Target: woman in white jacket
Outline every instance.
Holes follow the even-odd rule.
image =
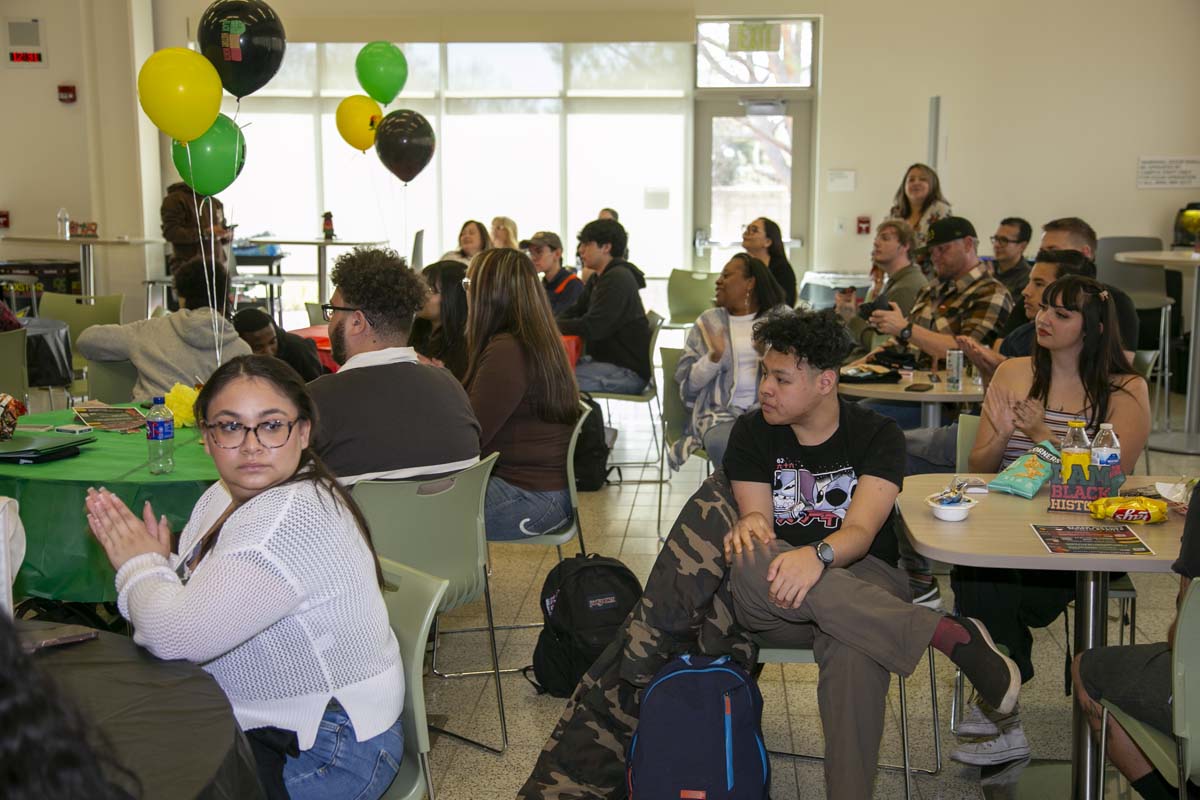
[[[404,749],[400,720],[404,688],[398,647],[381,593],[382,575],[362,513],[308,447],[316,421],[314,406],[299,375],[286,363],[266,356],[243,356],[227,362],[215,372],[200,393],[195,408],[204,443],[222,478],[200,498],[179,540],[179,553],[171,553],[171,535],[165,517],[156,518],[148,502],[138,517],[106,489],[88,491],[88,522],[116,570],[119,611],[133,624],[135,641],[162,659],[187,659],[203,666],[219,683],[251,742],[268,797],[379,798],[395,776]]]
[[[678,469],[695,449],[704,448],[715,466],[721,466],[729,434],[738,416],[758,406],[757,391],[760,355],[753,348],[752,335],[755,321],[770,311],[786,309],[784,291],[763,262],[745,253],[738,253],[726,264],[716,282],[715,308],[705,311],[689,331],[684,350],[674,377],[683,401],[691,413],[683,435],[669,451],[669,461],[673,469]]]

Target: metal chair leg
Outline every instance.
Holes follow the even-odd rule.
[[[1096,777],[1095,784],[1098,790],[1098,799],[1103,800],[1105,793],[1106,757],[1106,749],[1108,718],[1108,709],[1103,707],[1099,746],[1099,757],[1097,760],[1099,773]]]
[[[1137,598],[1135,597],[1130,599],[1129,612],[1129,642],[1131,646],[1136,644],[1136,618]]]
[[[958,726],[964,713],[963,708],[965,701],[964,677],[961,670],[956,670],[954,689],[952,696],[952,700],[950,726],[951,733],[958,736]]]
[[[900,711],[901,730],[902,763],[904,775],[904,794],[906,800],[911,800],[912,794],[912,777],[910,759],[905,681],[904,676],[898,676],[898,687]]]

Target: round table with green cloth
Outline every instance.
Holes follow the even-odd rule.
[[[0,460],[0,495],[17,499],[27,539],[26,556],[14,585],[14,597],[32,596],[72,602],[110,602],[115,600],[114,573],[101,546],[89,532],[84,504],[88,487],[105,487],[118,496],[139,516],[147,499],[157,515],[166,514],[174,533],[181,531],[199,497],[218,477],[212,461],[202,448],[197,428],[176,428],[174,472],[154,476],[148,472],[148,450],[143,429],[131,434],[95,431],[96,441],[81,446],[80,456],[38,464],[17,464]],[[62,425],[75,421],[71,410],[22,416],[20,424]],[[37,435],[78,438],[71,434],[51,433]]]

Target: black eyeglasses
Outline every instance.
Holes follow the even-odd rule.
[[[995,245],[1004,245],[1024,243],[1025,240],[1010,239],[1002,236],[991,236],[990,241]]]
[[[213,423],[204,422],[203,426],[210,434],[214,443],[222,449],[236,449],[242,447],[250,432],[254,432],[256,438],[263,447],[270,449],[276,449],[285,445],[290,438],[290,434],[294,426],[299,420],[272,419],[261,422],[253,426],[247,426],[237,421],[225,421]]]
[[[323,315],[323,319],[327,322],[331,320],[332,313],[335,311],[352,312],[357,311],[362,312],[369,325],[373,324],[370,318],[363,309],[356,307],[351,307],[337,306],[330,304],[324,304],[320,306]]]

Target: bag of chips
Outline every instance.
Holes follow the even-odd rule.
[[[1088,504],[1092,516],[1097,519],[1112,520],[1118,522],[1131,522],[1140,524],[1165,522],[1168,515],[1168,506],[1166,501],[1142,496],[1131,496],[1129,497],[1111,497],[1098,499]]]
[[[1057,449],[1048,441],[1042,441],[1016,460],[988,484],[989,490],[999,491],[1031,499],[1039,492],[1041,488],[1051,477],[1054,470],[1062,463]]]

